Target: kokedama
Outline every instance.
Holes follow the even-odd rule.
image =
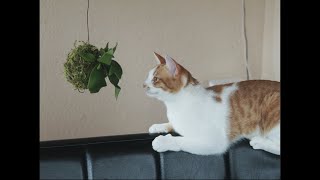
[[[64,64],[65,75],[68,81],[80,92],[82,92],[87,89],[92,93],[96,93],[100,91],[101,88],[107,86],[106,78],[107,76],[109,80],[115,87],[115,97],[117,98],[119,93],[121,89],[118,84],[123,72],[121,66],[114,59],[114,53],[117,47],[109,48],[107,43],[106,47],[98,49],[98,48],[86,42],[80,41],[80,45],[75,42],[75,48],[68,53],[67,60]]]

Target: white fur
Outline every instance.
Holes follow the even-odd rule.
[[[251,140],[250,143],[250,144],[253,148],[254,149],[261,149],[277,155],[280,155],[280,123],[269,132],[264,136],[260,134],[249,138]]]
[[[181,135],[180,137],[174,137],[169,134],[165,136],[159,135],[161,136],[156,137],[152,143],[153,149],[159,152],[172,151],[185,151],[190,153],[202,155],[219,154],[223,153],[227,150],[231,143],[228,138],[228,135],[230,127],[228,118],[230,109],[229,102],[229,98],[232,93],[237,90],[237,83],[234,84],[225,88],[220,96],[222,100],[221,102],[216,102],[214,98],[214,93],[205,89],[199,85],[194,86],[190,85],[181,89],[178,93],[173,94],[163,91],[162,89],[153,87],[152,82],[153,75],[155,68],[150,71],[145,83],[148,88],[146,92],[148,96],[156,98],[164,102],[166,106],[169,123],[161,124],[157,124],[150,127],[149,132],[152,133],[160,133],[168,131],[168,125],[171,125],[175,131]],[[273,145],[269,142],[268,148],[261,146],[262,139],[252,139],[255,137],[259,137],[260,133],[258,130],[247,137],[253,140],[251,144],[255,149],[268,149],[271,152],[277,154],[277,152],[274,147],[270,148]],[[272,137],[276,136],[277,132],[273,132]],[[240,139],[245,137],[245,136],[237,138]]]
[[[149,129],[149,133],[168,133],[171,128],[171,124],[169,123],[165,123],[161,124],[153,124]]]

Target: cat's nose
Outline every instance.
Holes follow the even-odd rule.
[[[147,86],[144,82],[143,84],[143,88],[146,88]]]

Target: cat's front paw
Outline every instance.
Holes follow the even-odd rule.
[[[175,138],[170,134],[169,134],[165,136],[161,135],[157,137],[153,140],[152,145],[153,149],[158,152],[173,151],[179,151],[180,149],[177,144]]]
[[[149,133],[168,133],[169,131],[169,130],[165,124],[153,124],[149,129]]]

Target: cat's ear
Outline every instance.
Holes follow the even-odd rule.
[[[167,68],[168,66],[169,72],[170,72],[172,76],[176,76],[179,72],[179,64],[174,61],[176,60],[173,60],[170,56],[166,55],[165,58]]]
[[[160,64],[165,64],[166,62],[164,58],[160,55],[158,53],[154,52],[154,54],[157,60],[158,60],[157,63]]]

